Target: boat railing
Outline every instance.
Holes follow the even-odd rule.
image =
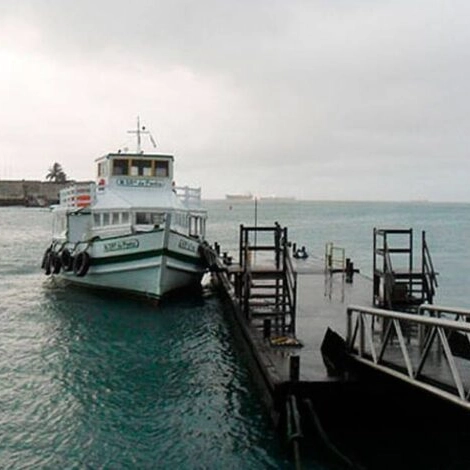
[[[195,188],[185,186],[175,186],[174,189],[178,198],[188,207],[199,207],[201,203],[201,187]]]
[[[76,183],[60,191],[60,205],[69,208],[83,208],[88,206],[95,202],[96,194],[96,188],[95,183]]]
[[[467,320],[470,315],[468,310],[429,305],[420,307],[420,315],[387,310],[350,305],[347,310],[347,349],[354,360],[400,379],[419,388],[426,390],[464,407],[470,410],[470,378],[468,364],[470,357],[470,325]],[[420,331],[418,335],[409,334],[416,330]]]

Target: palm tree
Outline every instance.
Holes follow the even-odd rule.
[[[49,168],[48,173],[46,176],[46,180],[52,181],[58,183],[64,183],[67,181],[67,177],[62,167],[59,163],[55,162],[52,166],[53,167]]]

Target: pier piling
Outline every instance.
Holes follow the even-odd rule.
[[[299,381],[300,371],[300,357],[297,355],[291,355],[289,359],[289,377],[291,382],[297,382]]]

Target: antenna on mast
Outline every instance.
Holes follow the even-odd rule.
[[[153,145],[153,148],[157,146],[155,141],[153,137],[149,131],[143,126],[141,128],[140,122],[140,118],[141,117],[137,116],[137,128],[136,130],[132,130],[126,131],[131,134],[136,134],[137,140],[137,146],[136,153],[142,153],[141,144],[141,136],[144,135],[149,135],[150,140]]]
[[[149,131],[149,137],[151,141],[154,148],[158,147],[157,146],[156,142],[153,137],[151,133]]]

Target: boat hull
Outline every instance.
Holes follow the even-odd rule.
[[[140,233],[106,239],[95,240],[88,246],[87,251],[90,256],[89,268],[84,276],[78,276],[72,271],[62,271],[57,275],[67,281],[84,286],[116,290],[140,295],[151,298],[158,299],[171,291],[199,284],[205,269],[199,251],[199,241],[171,230],[162,229],[144,233]]]

